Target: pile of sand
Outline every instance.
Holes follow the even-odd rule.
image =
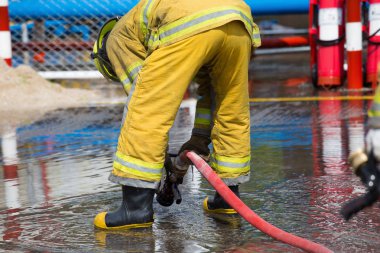
[[[38,73],[28,66],[22,65],[16,68],[12,68],[6,65],[4,61],[0,58],[0,133],[24,124],[28,124],[36,120],[42,116],[47,112],[59,108],[75,107],[87,105],[91,103],[95,103],[102,100],[102,96],[95,91],[65,88],[57,84],[48,81],[41,77]]]

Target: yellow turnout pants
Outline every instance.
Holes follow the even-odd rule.
[[[145,188],[156,188],[162,174],[165,153],[168,141],[168,133],[175,119],[176,114],[186,90],[202,66],[206,66],[210,70],[211,84],[215,93],[215,110],[211,135],[213,145],[212,166],[222,179],[226,180],[230,185],[247,181],[249,177],[250,165],[250,121],[248,87],[248,67],[251,51],[251,39],[244,26],[240,21],[234,21],[217,28],[212,29],[175,43],[155,50],[145,59],[127,103],[127,112],[122,125],[110,180],[120,184]]]

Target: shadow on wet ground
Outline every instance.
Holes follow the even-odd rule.
[[[181,189],[183,197],[183,203],[166,208],[154,202],[155,220],[153,228],[116,232],[99,231],[93,228],[92,222],[95,214],[104,210],[112,210],[118,206],[121,196],[119,188],[107,181],[116,145],[124,105],[111,103],[94,106],[53,111],[34,123],[17,128],[2,136],[0,187],[0,251],[13,252],[237,252],[302,252],[300,250],[276,241],[256,229],[239,217],[211,216],[202,211],[202,202],[205,196],[214,194],[212,188],[195,169],[187,175]],[[304,54],[295,55],[258,57],[251,67],[251,118],[252,176],[250,182],[241,187],[241,199],[260,216],[272,224],[286,231],[324,245],[336,252],[379,252],[380,218],[379,205],[366,209],[349,222],[345,222],[339,214],[342,204],[365,192],[364,187],[348,168],[347,159],[349,152],[363,145],[366,126],[366,113],[369,102],[366,97],[347,99],[348,93],[343,88],[332,90],[314,90],[308,78],[308,57]],[[195,100],[189,98],[182,105],[170,134],[171,152],[175,152],[189,137],[193,121]]]

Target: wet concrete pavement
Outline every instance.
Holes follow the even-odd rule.
[[[124,105],[111,103],[50,112],[43,118],[29,125],[22,126],[2,136],[0,187],[0,251],[9,252],[238,252],[303,252],[298,249],[274,240],[256,229],[240,217],[210,216],[202,211],[202,202],[206,195],[213,195],[212,188],[195,169],[187,175],[181,189],[183,200],[181,204],[165,208],[154,202],[155,220],[153,228],[116,232],[109,232],[94,229],[92,223],[94,215],[101,211],[117,208],[121,197],[119,187],[107,181],[117,140]],[[339,214],[342,204],[366,191],[359,180],[348,168],[347,159],[349,152],[363,145],[370,91],[358,94],[341,89],[331,90],[315,90],[308,79],[308,60],[306,54],[280,56],[260,56],[251,67],[251,116],[252,176],[250,182],[241,187],[241,199],[260,216],[272,224],[286,231],[322,244],[336,252],[379,252],[380,219],[379,204],[365,210],[349,222],[345,222]],[[175,152],[190,135],[194,111],[194,100],[189,99],[182,106],[170,135],[171,152]]]

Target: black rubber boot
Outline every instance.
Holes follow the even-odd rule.
[[[208,199],[208,197],[204,200],[203,205],[204,210],[210,213],[234,214],[238,213],[233,209],[231,207],[219,194],[218,192],[215,192],[213,199]],[[236,196],[240,197],[239,193],[239,189],[238,185],[234,185],[236,186],[229,186],[229,188],[233,191]]]
[[[113,230],[120,229],[124,229],[144,227],[148,227],[152,225],[153,221],[153,199],[155,191],[154,189],[141,188],[137,188],[128,186],[122,186],[122,190],[123,200],[121,206],[116,211],[112,212],[104,212],[100,213],[95,217],[94,221],[94,225],[99,228]]]

